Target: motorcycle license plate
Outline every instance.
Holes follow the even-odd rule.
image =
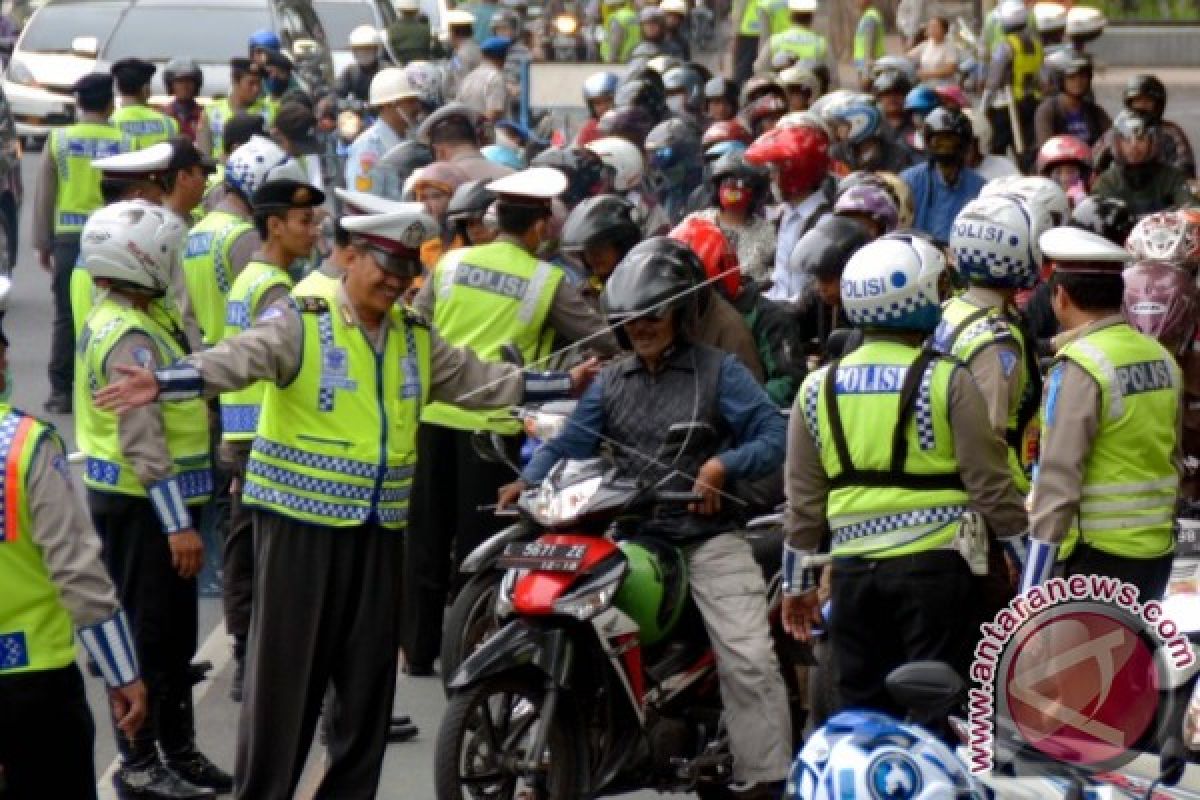
[[[534,541],[535,542],[512,543],[507,546],[497,562],[499,567],[506,569],[523,569],[558,572],[578,572],[588,549],[585,545],[550,544]]]
[[[1176,557],[1195,557],[1200,556],[1200,521],[1188,519],[1179,519],[1178,524],[1178,529],[1176,553]]]

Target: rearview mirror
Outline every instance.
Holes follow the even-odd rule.
[[[96,58],[98,53],[99,45],[97,37],[91,36],[79,36],[72,39],[71,46],[71,51],[73,55],[82,58]]]
[[[320,47],[319,43],[314,39],[305,37],[296,39],[292,45],[292,53],[296,60],[302,60],[313,56],[319,53]]]
[[[1184,745],[1181,739],[1173,736],[1166,741],[1162,747],[1160,755],[1159,775],[1157,782],[1161,785],[1170,787],[1178,784],[1183,777],[1188,761]]]

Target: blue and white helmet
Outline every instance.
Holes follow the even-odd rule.
[[[788,779],[785,800],[840,800],[844,798],[873,798],[877,800],[981,800],[987,795],[983,788],[946,746],[921,727],[899,722],[884,714],[862,711],[845,711],[834,716],[808,740],[794,762]]]
[[[853,325],[864,328],[882,328],[932,332],[940,321],[939,279],[946,266],[942,252],[931,242],[918,234],[897,232],[888,234],[858,250],[845,265],[841,280],[841,299],[847,316]]]
[[[608,71],[601,71],[588,76],[583,83],[583,95],[585,103],[598,97],[615,96],[619,81],[618,77],[615,73]]]
[[[837,117],[841,122],[849,127],[846,137],[850,144],[856,145],[879,135],[882,127],[882,114],[873,103],[853,102],[835,111]]]
[[[255,191],[270,179],[293,178],[307,182],[307,177],[300,168],[298,177],[291,174],[282,174],[281,168],[288,164],[291,160],[287,153],[274,142],[267,137],[255,135],[231,154],[226,163],[224,178],[225,182],[240,192],[248,201],[253,195]]]
[[[949,238],[949,246],[954,255],[956,269],[970,285],[996,288],[1031,289],[1037,280],[1041,254],[1037,247],[1037,232],[1020,198],[1003,194],[979,197],[967,204],[955,219]]]

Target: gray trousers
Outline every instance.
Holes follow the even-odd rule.
[[[396,680],[403,534],[368,525],[343,530],[303,524],[269,513],[254,511],[255,581],[237,751],[235,796],[244,800],[290,800],[302,774],[327,686],[332,685],[337,697],[328,740],[328,769],[314,797],[347,800],[376,797]]]
[[[752,783],[786,780],[791,763],[791,726],[787,693],[769,631],[765,583],[748,542],[735,534],[721,534],[688,551],[690,589],[714,647],[719,682],[734,761],[735,780]]]

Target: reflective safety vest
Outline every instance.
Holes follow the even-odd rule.
[[[310,272],[293,287],[292,294],[297,297],[308,296],[322,297],[330,301],[340,284],[340,279],[326,275],[319,268]]]
[[[89,215],[104,204],[100,187],[102,173],[91,165],[93,160],[126,152],[126,143],[120,131],[110,125],[90,122],[83,122],[51,130],[46,146],[52,154],[56,164],[57,186],[54,234],[79,234]]]
[[[1077,528],[1073,527],[1059,551],[1062,559],[1070,555],[1080,535],[1085,543],[1108,554],[1129,558],[1154,558],[1173,552],[1173,525],[1179,478],[1174,459],[1177,442],[1176,422],[1182,395],[1182,375],[1172,356],[1156,341],[1121,323],[1097,330],[1068,344],[1058,354],[1059,360],[1069,360],[1080,366],[1095,380],[1101,391],[1100,424],[1085,462]],[[1058,385],[1052,370],[1044,414],[1047,426],[1053,426]]]
[[[1012,90],[1014,98],[1019,101],[1027,95],[1036,99],[1040,96],[1040,85],[1039,81],[1044,59],[1044,51],[1041,43],[1036,37],[1030,36],[1027,43],[1019,34],[1008,34],[1005,38],[1013,52],[1012,73]]]
[[[886,55],[886,48],[884,38],[884,20],[881,13],[875,7],[869,7],[861,16],[856,29],[853,45],[853,62],[860,67],[864,66],[868,60],[876,60]],[[876,33],[875,41],[870,54],[868,54],[867,23],[874,20]]]
[[[183,263],[185,283],[205,344],[212,346],[223,338],[226,324],[226,303],[234,281],[230,260],[230,252],[233,245],[242,234],[253,230],[253,224],[240,216],[226,211],[213,210],[191,228],[186,241]]]
[[[411,481],[416,458],[416,438],[421,407],[427,402],[430,384],[430,332],[416,316],[395,307],[389,312],[387,337],[383,351],[379,354],[357,326],[332,309],[332,302],[323,298],[293,296],[291,303],[300,310],[304,329],[304,350],[298,375],[285,387],[267,382],[259,428],[248,463],[242,500],[251,506],[308,523],[332,527],[353,527],[375,519],[383,528],[400,529],[406,525]]]
[[[771,37],[769,44],[771,54],[787,53],[793,56],[797,61],[814,61],[821,62],[825,60],[828,46],[826,38],[806,28],[793,24],[790,28]]]
[[[612,17],[623,30],[620,52],[617,54],[616,63],[627,63],[631,57],[633,51],[641,41],[641,31],[637,13],[626,6],[612,13]],[[606,35],[600,44],[600,51],[601,59],[606,62],[611,62],[611,37]]]
[[[294,283],[286,271],[274,265],[259,261],[250,261],[233,282],[225,308],[225,322],[222,339],[234,336],[251,327],[261,311],[262,297],[273,287],[283,287],[290,291]],[[261,406],[267,383],[257,382],[241,389],[220,394],[222,438],[227,441],[249,441],[253,439],[259,422]]]
[[[250,105],[238,111],[234,110],[228,98],[224,97],[209,105],[205,111],[212,137],[212,156],[219,161],[223,161],[225,155],[223,149],[223,133],[226,122],[238,113],[255,114],[261,115],[266,126],[270,126],[273,118],[270,109],[261,97],[257,99]]]
[[[791,19],[791,13],[786,0],[758,0],[757,4],[761,12],[767,16],[769,28],[769,34],[774,35],[783,33],[793,26]]]
[[[105,295],[93,309],[86,322],[77,347],[76,384],[85,393],[75,407],[78,446],[86,458],[84,481],[86,486],[100,492],[146,497],[147,491],[126,459],[119,442],[116,413],[97,409],[90,396],[107,384],[105,369],[111,350],[127,333],[138,332],[148,335],[155,348],[154,356],[160,365],[169,365],[184,357],[185,351],[169,330],[150,314],[118,303]],[[212,483],[208,415],[204,400],[198,399],[160,404],[167,447],[173,462],[173,471],[188,505],[205,502],[212,494]]]
[[[141,104],[124,106],[114,111],[110,119],[110,124],[118,129],[125,137],[131,150],[140,150],[166,140],[172,136],[178,135],[178,124],[174,119],[147,106]]]
[[[520,351],[526,365],[533,365],[549,352],[553,334],[546,321],[563,273],[558,267],[537,259],[515,244],[501,240],[484,245],[452,251],[441,259],[432,276],[436,301],[432,323],[441,337],[453,346],[468,347],[482,360],[500,362],[503,345],[513,343]],[[501,410],[469,411],[440,402],[429,405],[423,416],[423,421],[463,430],[488,430],[503,433],[517,433],[521,426]]]
[[[1019,402],[1008,409],[1008,419],[1005,439],[1008,446],[1009,465],[1018,489],[1023,493],[1028,493],[1030,464],[1023,463],[1022,446],[1025,429],[1036,413],[1041,393],[1040,373],[1036,361],[1026,344],[1024,331],[999,309],[993,307],[981,308],[960,297],[953,297],[943,305],[941,321],[934,335],[934,346],[940,352],[952,356],[970,367],[971,360],[984,349],[994,344],[1014,344],[1020,353],[1015,363],[1002,365],[1006,372],[1018,370]]]
[[[39,548],[32,539],[32,524],[26,491],[29,468],[38,447],[45,437],[58,437],[52,427],[12,409],[6,404],[0,404],[0,503],[4,515],[0,523],[0,632],[0,676],[63,668],[75,662],[74,628],[49,573]],[[66,497],[63,502],[74,502],[74,498]]]
[[[75,264],[70,277],[69,292],[74,330],[76,341],[80,336],[87,318],[93,306],[95,292],[93,279],[81,260]]]
[[[957,364],[929,349],[920,350],[896,341],[868,341],[851,354],[808,376],[797,398],[807,426],[819,448],[821,461],[831,482],[826,511],[833,537],[832,554],[837,557],[887,558],[943,548],[951,544],[969,500],[959,473],[949,421],[949,386]]]

